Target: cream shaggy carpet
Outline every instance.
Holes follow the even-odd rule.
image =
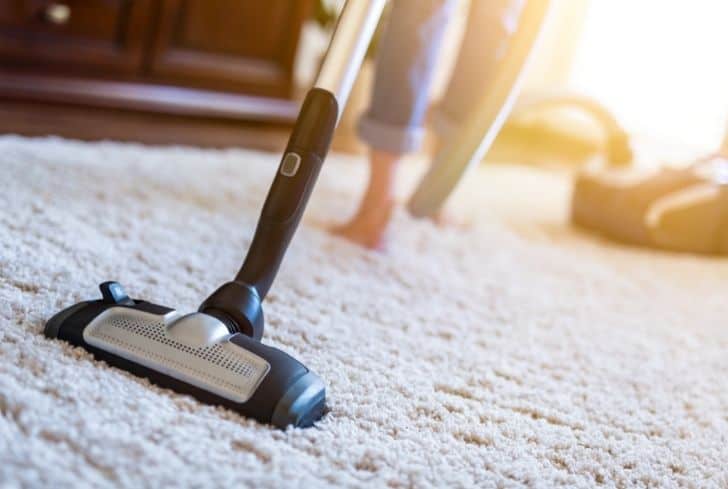
[[[97,362],[88,353],[42,336],[43,321],[63,306],[97,295],[97,282],[119,279],[134,295],[189,311],[238,269],[278,157],[254,152],[163,148],[5,136],[0,143],[0,487],[481,487],[554,486],[728,487],[728,261],[671,255],[618,247],[575,232],[564,223],[568,188],[565,177],[530,169],[492,167],[472,176],[452,202],[453,211],[473,221],[469,230],[443,229],[396,214],[388,253],[367,252],[324,233],[326,223],[343,220],[353,209],[365,175],[362,161],[333,156],[325,168],[307,214],[268,301],[266,340],[298,357],[326,379],[330,412],[314,429],[279,432],[222,409],[204,405]]]

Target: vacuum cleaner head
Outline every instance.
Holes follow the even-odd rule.
[[[309,426],[323,415],[325,404],[325,388],[322,380],[301,363],[285,353],[260,342],[264,328],[262,302],[272,284],[285,253],[299,223],[327,152],[338,116],[338,106],[335,96],[326,90],[313,88],[307,96],[262,210],[256,231],[244,262],[234,281],[224,284],[202,303],[198,312],[183,315],[171,308],[128,297],[121,286],[114,281],[101,284],[102,299],[82,302],[59,312],[46,323],[45,334],[85,348],[107,363],[146,378],[161,386],[192,395],[201,401],[224,406],[280,428]]]
[[[184,315],[170,308],[128,297],[117,282],[101,283],[102,299],[79,303],[58,313],[46,323],[45,336],[62,339],[91,351],[96,357],[114,366],[149,379],[154,383],[195,397],[204,402],[225,406],[244,415],[283,428],[289,425],[300,427],[309,426],[322,416],[325,404],[325,387],[321,379],[301,363],[285,353],[238,332],[231,333],[229,327],[216,317],[199,312]]]

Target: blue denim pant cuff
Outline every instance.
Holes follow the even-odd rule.
[[[418,150],[421,146],[425,136],[426,131],[424,127],[413,127],[390,124],[373,119],[365,115],[358,121],[358,133],[360,138],[372,148],[393,153],[406,153]]]

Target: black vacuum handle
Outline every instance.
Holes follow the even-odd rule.
[[[338,118],[339,111],[345,103],[387,0],[347,0],[343,8],[313,89],[307,94],[264,206],[251,244],[244,262],[234,281],[222,285],[201,304],[200,311],[218,318],[233,332],[241,332],[255,339],[262,338],[264,326],[262,302],[273,282],[288,246],[298,226],[328,150]]]
[[[261,300],[265,297],[276,275],[284,255],[301,219],[327,153],[335,128],[338,115],[338,106],[335,96],[327,90],[314,88],[309,91],[303,104],[274,180],[267,197],[251,244],[244,262],[235,279],[255,288]]]

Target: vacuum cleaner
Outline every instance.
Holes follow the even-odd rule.
[[[197,312],[181,313],[173,308],[129,297],[120,283],[111,281],[100,284],[101,298],[78,303],[56,314],[45,325],[45,335],[82,347],[111,365],[148,379],[157,385],[190,395],[204,402],[229,408],[243,415],[280,428],[310,426],[321,417],[325,409],[326,389],[322,379],[300,362],[284,352],[261,343],[264,327],[262,303],[274,280],[288,246],[298,226],[326,155],[336,125],[385,4],[385,0],[349,0],[343,9],[315,84],[306,96],[262,210],[256,230],[245,260],[234,280],[224,284],[203,301]]]

